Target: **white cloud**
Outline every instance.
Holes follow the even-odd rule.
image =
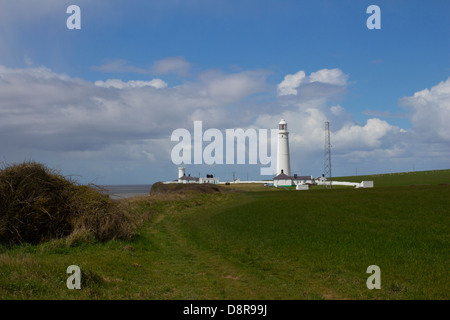
[[[346,85],[348,77],[348,75],[344,74],[340,69],[334,68],[336,69],[323,69],[316,72],[312,72],[310,76],[309,75],[309,80],[312,84],[312,82],[317,82],[334,85],[342,86]]]
[[[298,89],[302,86],[315,83],[334,86],[344,87],[347,83],[348,75],[344,74],[341,70],[336,68],[337,69],[322,69],[316,72],[312,72],[310,76],[306,76],[305,72],[301,70],[294,74],[290,74],[286,75],[284,79],[278,86],[278,96],[293,95],[298,95]]]
[[[391,125],[385,121],[375,118],[372,119],[368,119],[365,125],[361,126],[356,124],[350,124],[346,125],[334,132],[332,136],[333,140],[333,144],[337,150],[362,149],[364,150],[381,147],[383,139],[390,134],[399,132],[400,129]]]
[[[285,95],[297,95],[297,90],[296,90],[302,83],[305,79],[305,72],[301,70],[294,74],[290,74],[286,75],[284,79],[278,86],[278,93],[280,96]]]
[[[417,135],[417,139],[431,141],[435,141],[436,139],[449,142],[450,138],[450,77],[446,81],[442,81],[438,85],[434,86],[430,89],[426,89],[416,92],[413,96],[405,97],[400,100],[400,104],[405,107],[413,110],[413,114],[411,117],[411,121],[413,125],[413,130]]]
[[[116,78],[93,83],[53,72],[45,68],[13,69],[0,66],[0,135],[4,138],[1,150],[30,148],[46,150],[72,151],[99,150],[111,144],[118,144],[141,139],[160,139],[168,136],[176,128],[190,128],[195,120],[205,120],[205,126],[220,128],[241,121],[242,117],[234,117],[228,107],[241,104],[242,100],[261,90],[265,90],[265,76],[257,72],[246,72],[231,74],[223,74],[217,71],[202,75],[194,82],[187,82],[171,89],[164,81],[157,79],[150,81],[123,81]]]
[[[333,115],[340,115],[343,111],[344,113],[344,108],[343,108],[339,105],[335,105],[337,106],[332,106],[330,109]]]
[[[97,86],[107,88],[123,89],[132,88],[136,88],[151,87],[159,89],[163,88],[167,88],[168,84],[164,81],[160,79],[153,79],[150,81],[139,81],[131,80],[127,82],[123,82],[122,80],[118,79],[109,79],[105,81],[96,81],[94,84]]]

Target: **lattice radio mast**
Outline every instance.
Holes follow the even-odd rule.
[[[332,188],[332,184],[331,163],[331,152],[330,131],[330,122],[326,120],[325,125],[325,138],[324,159],[324,176],[327,180],[326,184],[327,188]]]

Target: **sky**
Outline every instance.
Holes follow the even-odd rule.
[[[320,176],[324,169],[325,121],[330,121],[331,139],[332,176],[340,176],[441,169],[450,169],[450,1],[380,0],[303,1],[295,0],[166,0],[162,1],[108,0],[0,0],[0,162],[9,164],[32,160],[41,162],[82,183],[109,184],[144,184],[176,179],[178,172],[170,153],[178,143],[170,138],[175,129],[185,129],[194,134],[194,121],[202,121],[203,130],[216,129],[225,134],[227,129],[275,129],[283,117],[288,123],[291,157],[291,174]],[[224,181],[235,177],[243,179],[269,179],[260,174],[261,163],[251,164],[247,160],[245,164],[185,164],[186,172],[194,176],[212,174]],[[67,13],[69,5],[77,5],[81,12],[81,29],[69,29],[66,24],[73,12]],[[373,14],[366,11],[371,4],[380,7],[380,29],[368,29],[366,22]]]

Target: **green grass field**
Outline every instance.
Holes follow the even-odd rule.
[[[343,181],[375,180],[375,189],[314,189],[307,191],[283,191],[260,187],[250,192],[154,196],[138,198],[132,200],[135,215],[150,212],[150,218],[132,241],[115,241],[87,243],[67,248],[61,240],[34,246],[23,245],[12,248],[0,247],[0,298],[5,299],[294,299],[449,299],[450,235],[450,170],[364,177],[344,177]],[[69,290],[66,286],[68,265],[78,265],[82,271],[82,290]],[[366,286],[367,275],[366,270],[369,265],[378,265],[381,270],[381,290],[369,290]]]
[[[366,175],[346,177],[341,177],[335,178],[332,180],[341,181],[356,182],[360,182],[366,180],[374,180],[375,187],[400,186],[431,185],[446,184],[450,184],[450,170],[433,170],[431,171],[420,171],[396,173],[392,173],[375,175]]]

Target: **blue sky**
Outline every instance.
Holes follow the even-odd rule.
[[[171,132],[178,128],[192,129],[194,120],[203,120],[205,128],[274,128],[281,117],[286,117],[290,129],[293,170],[302,175],[321,175],[323,168],[323,119],[331,120],[333,171],[336,175],[374,173],[449,168],[450,116],[450,2],[445,0],[419,1],[201,1],[118,1],[1,0],[0,5],[0,101],[0,157],[7,163],[33,159],[61,169],[62,173],[77,175],[81,182],[93,182],[101,184],[146,183],[174,178],[177,168],[170,160]],[[211,171],[227,179],[234,170],[243,178],[260,179],[258,165],[216,165],[212,166],[187,166],[194,175]],[[68,30],[66,7],[76,3],[81,9],[81,30]],[[381,8],[381,30],[368,30],[366,8],[373,3]],[[142,81],[142,87],[133,86],[130,81]]]

